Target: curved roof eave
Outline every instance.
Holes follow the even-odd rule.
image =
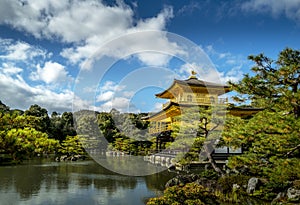
[[[230,86],[226,85],[223,85],[210,82],[203,81],[196,78],[190,78],[186,80],[180,80],[174,79],[174,80],[171,86],[162,92],[154,95],[157,97],[162,98],[169,98],[167,97],[163,97],[163,95],[167,93],[176,83],[179,84],[187,86],[196,86],[210,88],[223,88],[225,92],[223,93],[229,92],[230,90]]]

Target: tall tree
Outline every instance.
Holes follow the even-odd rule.
[[[18,128],[18,129],[15,128],[4,131],[5,130],[0,131],[0,150],[3,150],[12,157],[13,160],[17,161],[39,154],[45,154],[50,153],[56,150],[58,146],[58,141],[52,139],[48,139],[47,134],[43,133],[32,128],[27,128],[22,129]]]
[[[56,139],[57,139],[61,142],[66,139],[67,136],[75,136],[76,134],[75,128],[74,125],[73,113],[69,112],[64,112],[61,116],[56,112],[51,113],[50,124],[47,130],[49,137]]]
[[[0,112],[6,112],[10,110],[10,108],[6,105],[4,103],[3,104],[1,100],[0,103]]]
[[[31,105],[29,109],[24,112],[25,116],[31,116],[38,117],[40,120],[40,124],[41,130],[39,131],[45,132],[47,131],[50,124],[50,119],[48,115],[48,111],[44,108],[43,108],[36,104],[32,105]]]
[[[222,126],[225,119],[225,112],[224,107],[213,106],[209,107],[196,107],[183,110],[185,111],[179,116],[177,120],[180,123],[174,123],[172,136],[173,136],[175,140],[170,147],[177,149],[177,148],[184,149],[190,149],[197,153],[198,157],[209,160],[208,161],[216,172],[221,175],[224,175],[224,172],[217,165],[215,161],[212,156],[213,148],[216,144],[220,135]],[[201,151],[201,157],[199,155]]]
[[[113,118],[111,113],[107,113],[103,112],[97,115],[97,119],[100,130],[103,135],[109,143],[114,142],[115,138],[121,137],[118,129],[115,124],[115,122]]]
[[[61,121],[63,128],[62,130],[63,134],[63,138],[66,138],[66,136],[75,136],[76,134],[75,127],[74,129],[74,124],[73,113],[71,112],[64,112],[61,117]]]
[[[235,91],[241,94],[245,94],[248,96],[238,97],[235,98],[239,100],[251,100],[254,105],[275,110],[285,110],[294,114],[296,118],[300,118],[300,51],[287,48],[281,51],[276,61],[269,58],[262,54],[249,56],[249,59],[253,61],[255,65],[252,69],[255,75],[246,74],[240,83],[230,83]]]
[[[67,136],[65,140],[62,141],[61,146],[58,151],[59,153],[63,154],[67,154],[68,156],[77,155],[83,155],[85,152],[84,147],[83,149],[82,141],[79,136]]]
[[[100,151],[106,150],[108,145],[108,141],[106,138],[105,134],[104,134],[106,130],[105,126],[100,128],[97,116],[101,114],[97,113],[96,113],[92,111],[82,110],[84,111],[79,111],[74,113],[74,117],[75,121],[76,131],[81,142],[83,146],[90,154],[95,152]],[[101,128],[103,129],[103,133],[101,133]]]
[[[231,118],[231,120],[226,122],[225,129],[223,133],[223,140],[229,145],[244,148],[244,154],[230,158],[228,166],[233,169],[244,172],[251,175],[264,177],[267,181],[269,188],[277,192],[283,191],[289,186],[292,181],[300,179],[299,169],[300,167],[300,75],[300,51],[287,48],[280,53],[277,61],[272,60],[262,54],[255,56],[248,57],[256,63],[252,70],[254,73],[253,77],[248,74],[238,83],[231,83],[236,91],[243,95],[247,95],[243,100],[248,99],[252,100],[253,105],[261,106],[264,110],[256,114],[253,118],[245,120]],[[241,99],[239,95],[236,99]]]

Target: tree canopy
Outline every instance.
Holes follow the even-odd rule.
[[[275,61],[261,54],[254,56],[250,56],[249,59],[254,61],[255,65],[252,69],[254,75],[247,74],[239,83],[230,83],[236,91],[243,95],[243,100],[250,99],[252,105],[259,106],[265,110],[258,113],[250,119],[244,120],[236,118],[232,118],[226,122],[223,138],[227,145],[243,148],[244,154],[230,158],[228,165],[230,169],[240,172],[244,172],[250,175],[264,177],[267,181],[267,186],[271,190],[278,192],[283,191],[294,181],[300,179],[300,115],[300,51],[288,48],[280,52],[277,60]],[[241,95],[236,98],[241,100]]]
[[[204,160],[208,159],[208,161],[212,166],[220,175],[224,174],[222,170],[217,166],[215,161],[212,157],[212,152],[221,133],[221,129],[223,125],[225,118],[225,112],[224,107],[220,107],[216,105],[215,106],[203,107],[200,106],[189,108],[184,109],[182,114],[175,120],[180,123],[173,123],[172,131],[172,136],[174,137],[175,141],[171,143],[170,147],[173,149],[187,149],[188,151],[185,155],[182,161],[185,160],[188,162],[193,161],[198,161],[200,157]]]
[[[252,105],[270,109],[276,111],[284,110],[289,113],[293,113],[297,119],[300,117],[300,51],[287,48],[281,51],[276,61],[267,57],[263,54],[255,55],[250,55],[249,57],[255,64],[252,70],[255,75],[246,74],[240,82],[236,83],[230,83],[235,91],[236,91],[240,94],[247,94],[242,97],[238,95],[235,99],[243,101],[251,99]]]
[[[0,105],[0,153],[10,156],[12,161],[17,162],[32,157],[58,153],[59,150],[69,150],[73,147],[81,153],[83,152],[72,143],[69,142],[76,141],[76,134],[73,123],[73,114],[69,112],[65,112],[61,116],[57,113],[54,113],[50,118],[48,115],[48,111],[38,105],[32,105],[29,109],[24,112],[19,110],[10,110],[10,108],[1,102]],[[65,138],[69,136],[67,140]]]
[[[263,54],[249,56],[249,60],[253,61],[252,73],[246,74],[242,80],[236,83],[230,82],[232,89],[239,93],[233,98],[244,106],[252,106],[261,108],[261,111],[249,118],[243,118],[227,115],[222,134],[221,143],[229,147],[243,149],[243,154],[233,156],[228,159],[226,176],[219,179],[220,182],[225,180],[228,188],[226,196],[231,193],[233,197],[238,198],[237,191],[241,194],[246,194],[246,190],[240,186],[233,189],[235,181],[229,181],[233,178],[241,179],[246,176],[259,178],[260,183],[251,195],[271,201],[280,193],[282,197],[290,188],[299,191],[300,187],[299,180],[300,182],[300,51],[289,48],[287,48],[280,52],[277,60],[273,60]],[[169,201],[174,199],[179,200],[184,197],[184,203],[188,200],[194,200],[193,196],[185,198],[187,193],[182,191],[182,187],[174,187],[170,195],[170,189],[166,190],[164,196],[149,201],[148,204],[171,204]],[[205,136],[205,133],[210,133],[211,126],[205,127],[205,121],[192,121],[181,128],[175,135],[180,138],[192,130],[202,130],[199,135]],[[288,200],[288,193],[284,195],[286,196],[276,200]],[[215,192],[212,197],[218,197],[223,194]],[[201,112],[203,116],[209,110],[205,110]],[[292,200],[300,202],[299,197]],[[186,117],[192,119],[191,114]],[[192,204],[201,203],[192,201]],[[207,118],[208,123],[211,118]],[[179,194],[177,190],[181,191]]]

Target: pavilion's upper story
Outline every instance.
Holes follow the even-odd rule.
[[[224,94],[230,91],[230,87],[226,85],[218,84],[201,80],[199,80],[194,74],[185,80],[180,80],[174,79],[172,85],[167,89],[160,93],[156,94],[156,97],[165,99],[169,99],[170,101],[163,105],[163,108],[167,106],[170,103],[197,105],[223,104],[227,103],[227,99],[219,97],[219,96]]]
[[[226,85],[203,81],[198,79],[194,74],[185,80],[179,80],[175,79],[170,87],[160,93],[156,94],[156,97],[165,99],[169,100],[163,105],[161,110],[146,117],[143,119],[150,121],[149,133],[153,134],[158,133],[165,131],[171,130],[172,124],[177,122],[175,117],[181,115],[183,110],[194,106],[203,106],[207,107],[215,105],[224,105],[228,112],[228,114],[241,117],[246,117],[251,116],[260,111],[261,109],[257,108],[247,107],[241,107],[243,108],[229,106],[227,98],[222,97],[222,95],[231,91],[230,86]]]

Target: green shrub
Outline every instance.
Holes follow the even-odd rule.
[[[148,205],[214,205],[218,204],[218,203],[214,194],[207,189],[202,186],[195,183],[189,183],[183,186],[175,186],[167,188],[164,192],[164,195],[161,197],[150,199],[147,204]]]
[[[243,185],[247,185],[248,181],[250,177],[249,176],[241,175],[228,175],[230,176],[225,176],[218,179],[218,183],[220,187],[222,192],[225,193],[231,193],[233,190],[233,184],[236,184],[240,186],[240,189],[244,188],[243,187]]]

